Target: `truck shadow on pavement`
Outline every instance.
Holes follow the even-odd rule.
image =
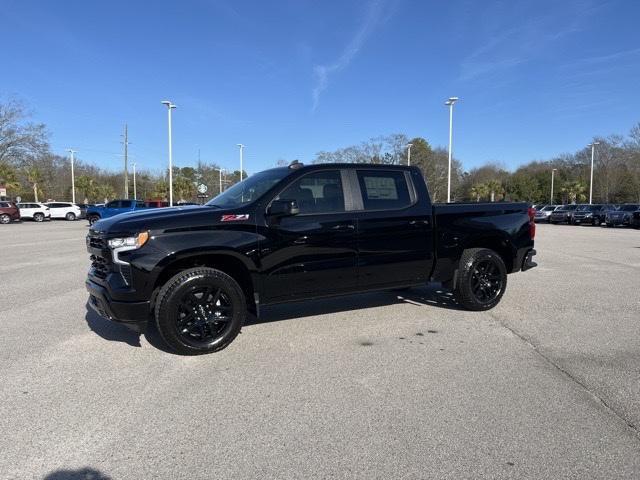
[[[259,320],[253,316],[245,321],[245,326],[259,323],[272,322],[297,318],[372,308],[397,304],[410,304],[420,307],[434,307],[452,310],[464,310],[455,300],[452,292],[445,289],[439,284],[429,284],[424,286],[398,290],[390,290],[304,301],[286,304],[280,304],[263,308]]]
[[[463,310],[454,299],[453,293],[445,289],[438,284],[430,284],[424,286],[398,290],[374,292],[313,300],[309,300],[292,303],[275,305],[263,308],[260,318],[251,315],[246,319],[244,327],[249,327],[253,325],[314,316],[400,304],[410,304],[419,307],[433,307],[454,310]],[[85,319],[90,329],[105,340],[125,343],[134,347],[141,347],[140,334],[124,326],[100,317],[87,303]],[[144,334],[145,338],[153,347],[168,353],[172,353],[163,342],[153,323],[150,322]]]
[[[44,477],[43,480],[110,480],[112,478],[93,468],[86,467],[75,470],[70,470],[62,469],[51,472]]]

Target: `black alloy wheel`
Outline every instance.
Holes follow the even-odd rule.
[[[455,295],[460,305],[470,310],[478,311],[491,309],[499,303],[505,291],[507,283],[507,271],[503,260],[495,251],[488,249],[476,248],[465,250],[461,257],[458,270],[458,276],[456,280]]]
[[[245,294],[235,279],[223,272],[209,267],[196,267],[180,272],[166,282],[158,294],[155,310],[156,323],[159,332],[168,346],[177,353],[184,355],[195,355],[214,352],[222,349],[229,345],[239,333],[247,315],[247,307]]]
[[[228,293],[223,292],[221,287],[205,286],[195,286],[183,294],[178,304],[177,325],[178,333],[184,341],[195,346],[206,346],[217,338],[223,335],[225,330],[231,326],[233,306]]]

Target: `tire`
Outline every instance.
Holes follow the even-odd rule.
[[[65,215],[65,219],[68,221],[75,221],[76,219],[76,215],[72,212],[70,212]]]
[[[101,219],[100,218],[98,215],[92,215],[88,217],[89,226],[90,225],[92,225]]]
[[[11,219],[9,215],[7,214],[4,214],[0,215],[0,224],[9,224],[11,221]]]
[[[600,219],[597,218],[593,220],[593,226],[600,226],[601,222]]]
[[[33,220],[36,222],[43,222],[44,220],[44,214],[40,213],[35,213],[33,217]]]
[[[241,287],[232,277],[221,271],[205,267],[197,267],[182,271],[171,278],[159,291],[155,308],[155,319],[158,330],[162,338],[169,347],[177,353],[183,355],[195,355],[211,353],[224,349],[234,340],[240,331],[247,315],[247,308],[245,295]],[[217,321],[218,318],[226,320]],[[184,324],[179,326],[180,321]]]
[[[505,291],[507,283],[507,274],[506,267],[502,259],[495,251],[489,249],[476,248],[464,250],[459,263],[459,272],[454,293],[459,304],[468,310],[477,311],[489,310],[499,303]]]

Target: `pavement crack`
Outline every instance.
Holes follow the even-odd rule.
[[[576,377],[568,370],[564,368],[558,363],[554,361],[551,357],[543,353],[531,339],[526,336],[507,324],[496,315],[490,312],[491,317],[498,321],[502,327],[508,330],[514,335],[538,354],[545,362],[553,367],[571,381],[578,385],[583,390],[588,394],[607,411],[622,421],[635,437],[640,441],[640,429],[599,395],[590,389],[588,385]]]

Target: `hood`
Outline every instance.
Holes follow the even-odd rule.
[[[154,208],[122,213],[109,218],[99,220],[90,229],[96,233],[105,233],[110,236],[115,235],[137,233],[143,231],[160,231],[187,228],[196,228],[200,226],[210,226],[222,223],[222,217],[235,214],[238,212],[205,206],[180,206],[176,207]],[[249,217],[237,222],[242,224],[251,219],[251,214]]]

